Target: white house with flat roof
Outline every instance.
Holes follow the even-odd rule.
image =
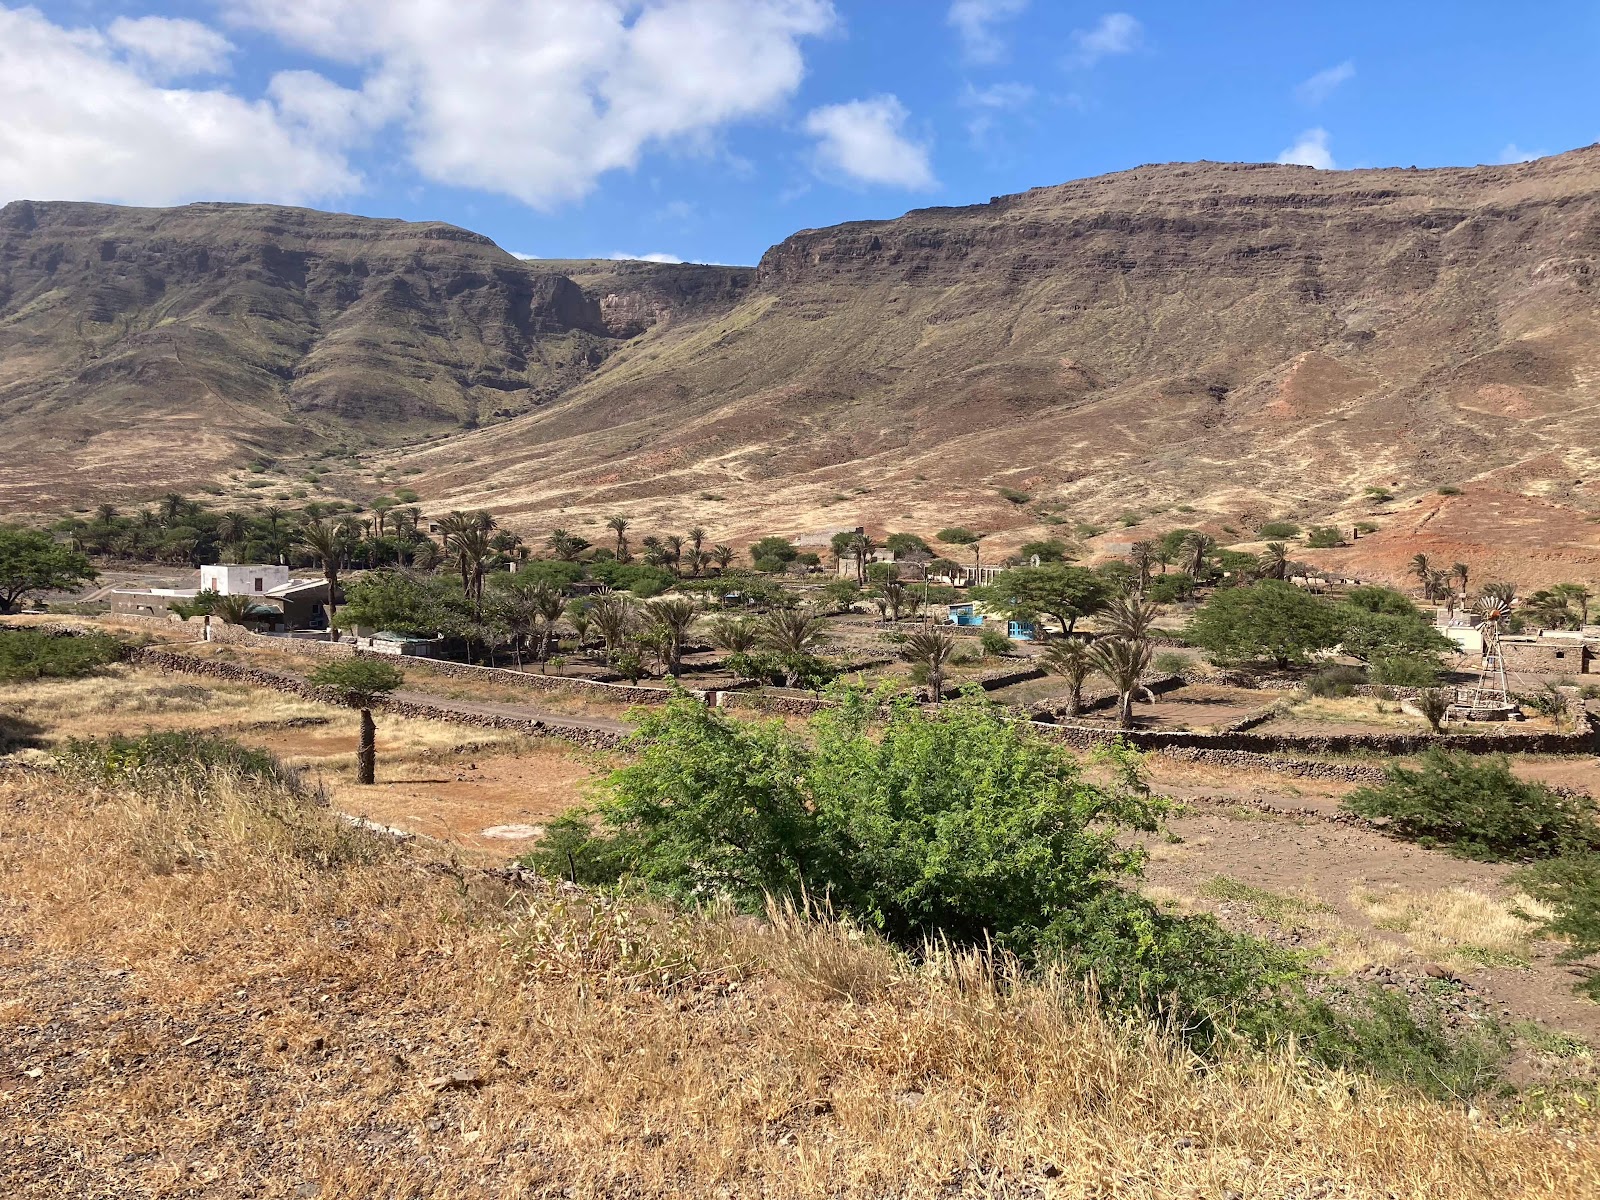
[[[263,595],[289,583],[290,575],[288,566],[247,564],[218,564],[200,567],[200,591],[214,591],[221,595]]]

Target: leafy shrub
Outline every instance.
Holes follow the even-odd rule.
[[[835,909],[915,953],[935,945],[990,947],[1094,979],[1102,995],[1118,1007],[1158,1013],[1203,1041],[1231,1008],[1255,1002],[1292,972],[1287,959],[1264,944],[1228,934],[1211,920],[1167,915],[1123,885],[1139,874],[1144,851],[1126,844],[1128,831],[1153,831],[1168,807],[1142,787],[1136,755],[1120,746],[1105,753],[1110,782],[1090,782],[1071,755],[977,697],[963,697],[931,715],[913,703],[841,689],[835,707],[812,718],[805,737],[776,722],[741,722],[682,695],[645,717],[636,736],[638,757],[606,780],[598,832],[567,821],[528,860],[549,873],[610,882],[630,878],[689,901],[721,900],[763,914],[772,898],[804,908],[807,897],[827,897]]]
[[[1151,580],[1146,592],[1148,598],[1157,603],[1170,603],[1191,599],[1195,590],[1195,581],[1187,572],[1168,572]]]
[[[1259,526],[1258,533],[1261,538],[1274,539],[1296,538],[1301,534],[1301,528],[1298,524],[1288,521],[1269,521]]]
[[[1444,689],[1428,688],[1419,692],[1416,701],[1417,706],[1433,731],[1438,732],[1442,729],[1443,723],[1451,703],[1451,697]]]
[[[244,746],[232,740],[188,731],[169,731],[130,737],[118,734],[105,738],[71,739],[56,751],[56,762],[68,773],[103,784],[149,780],[194,784],[219,773],[298,786],[298,776],[265,751]]]
[[[1356,532],[1363,535],[1375,532],[1379,529],[1379,526],[1369,521],[1363,521],[1355,524],[1354,529]]]
[[[1417,769],[1390,764],[1384,785],[1360,789],[1345,798],[1344,807],[1364,817],[1386,819],[1394,833],[1425,845],[1441,845],[1463,857],[1486,861],[1538,859],[1600,847],[1600,829],[1594,823],[1591,800],[1561,795],[1543,784],[1517,779],[1504,756],[1480,760],[1434,747],[1425,752]]]
[[[1438,494],[1444,496],[1456,496],[1461,494],[1461,489],[1453,485],[1442,485],[1437,490]]]
[[[1133,510],[1129,510],[1120,514],[1118,518],[1119,524],[1126,528],[1138,525],[1142,518],[1140,513]]]
[[[1372,682],[1397,687],[1433,688],[1439,683],[1440,667],[1437,659],[1430,655],[1416,654],[1399,654],[1373,659],[1371,665]]]
[[[1354,688],[1367,682],[1366,672],[1359,668],[1341,665],[1334,665],[1322,669],[1306,679],[1304,686],[1309,695],[1322,698],[1347,697],[1354,694]]]
[[[1557,916],[1541,925],[1539,932],[1544,936],[1568,940],[1570,944],[1561,954],[1562,961],[1573,961],[1600,952],[1600,854],[1591,852],[1567,855],[1526,868],[1514,876],[1514,883],[1532,897],[1554,907]],[[1600,972],[1587,976],[1578,986],[1593,999],[1600,1001]]]
[[[124,644],[108,634],[97,632],[81,635],[64,635],[31,628],[0,629],[0,682],[12,683],[43,678],[76,678],[88,675],[111,663],[120,661],[126,650]]]
[[[1006,635],[996,628],[985,627],[981,631],[979,637],[979,643],[985,655],[1008,655],[1015,651],[1015,645]]]
[[[1343,546],[1347,544],[1340,530],[1333,526],[1315,526],[1310,529],[1307,539],[1307,547],[1312,548],[1334,548]]]
[[[1154,669],[1157,673],[1166,675],[1179,674],[1189,668],[1191,662],[1183,655],[1169,650],[1158,654],[1154,657],[1153,664]]]
[[[1015,505],[1021,506],[1031,501],[1032,497],[1030,493],[1007,487],[998,488],[998,494],[1002,497]]]
[[[1292,1031],[1303,1054],[1330,1067],[1360,1071],[1418,1091],[1434,1099],[1467,1102],[1499,1079],[1509,1051],[1509,1040],[1496,1023],[1486,1021],[1475,1028],[1452,1031],[1443,1020],[1437,999],[1424,1001],[1418,1014],[1403,994],[1376,987],[1339,997],[1336,1004],[1320,998],[1304,998],[1283,1010],[1277,1035]]]

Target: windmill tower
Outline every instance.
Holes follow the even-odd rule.
[[[1479,619],[1479,629],[1483,642],[1482,660],[1478,683],[1469,696],[1469,707],[1476,712],[1506,710],[1510,704],[1501,640],[1504,624],[1510,614],[1513,598],[1509,593],[1485,593],[1476,600],[1475,614]]]

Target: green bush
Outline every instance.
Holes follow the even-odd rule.
[[[1258,535],[1264,539],[1286,539],[1299,537],[1302,528],[1297,524],[1289,521],[1270,521],[1261,525],[1258,530]]]
[[[12,683],[44,678],[76,678],[88,675],[107,665],[121,660],[127,648],[111,635],[97,632],[80,635],[65,635],[29,628],[0,629],[0,682]]]
[[[1523,861],[1600,848],[1600,829],[1595,825],[1591,800],[1563,795],[1542,784],[1516,778],[1504,756],[1480,760],[1434,747],[1425,752],[1417,769],[1390,764],[1384,785],[1360,789],[1346,798],[1344,807],[1364,817],[1387,820],[1395,834],[1428,845],[1440,845],[1461,856],[1486,861]]]
[[[106,738],[70,739],[56,751],[56,761],[66,772],[104,784],[150,780],[194,784],[218,772],[298,786],[298,776],[266,751],[246,747],[232,740],[189,731],[169,731],[130,737],[118,734]]]
[[[1570,942],[1560,957],[1565,961],[1577,960],[1600,952],[1600,853],[1589,852],[1568,855],[1525,868],[1514,876],[1514,883],[1532,897],[1555,908],[1556,916],[1539,928],[1542,935]],[[1578,986],[1593,999],[1600,1001],[1600,973],[1591,973]]]
[[[1024,505],[1032,500],[1032,494],[1008,487],[998,488],[998,494],[1015,505]]]
[[[1013,653],[1016,647],[1009,637],[996,628],[985,627],[981,631],[979,637],[979,644],[985,655],[1007,655]]]
[[[1190,667],[1190,660],[1184,655],[1170,651],[1165,651],[1154,656],[1153,667],[1158,674],[1180,674]]]
[[[1438,659],[1430,655],[1420,654],[1399,654],[1390,656],[1374,658],[1371,663],[1371,678],[1374,683],[1397,687],[1432,688],[1438,685],[1440,674]]]
[[[528,858],[541,871],[609,882],[631,878],[686,901],[723,900],[751,913],[764,913],[771,898],[803,905],[816,896],[914,953],[933,945],[997,949],[1093,978],[1101,995],[1118,1007],[1158,1014],[1202,1041],[1237,1007],[1255,1004],[1293,972],[1286,957],[1260,942],[1228,934],[1211,920],[1166,915],[1127,887],[1140,871],[1144,852],[1126,843],[1129,832],[1154,830],[1168,807],[1143,787],[1134,753],[1115,747],[1104,756],[1110,782],[1090,781],[1072,755],[973,695],[928,713],[912,702],[840,689],[835,707],[812,718],[803,736],[778,722],[739,722],[684,695],[645,716],[636,736],[637,757],[605,783],[598,832],[569,822]]]
[[[1461,489],[1453,485],[1442,485],[1437,490],[1438,494],[1444,496],[1456,496],[1461,494]]]
[[[1366,672],[1359,668],[1341,665],[1335,665],[1324,668],[1306,679],[1304,686],[1309,695],[1324,698],[1353,696],[1355,687],[1368,682]]]
[[[1430,996],[1414,1007],[1403,994],[1375,987],[1337,997],[1335,1004],[1320,998],[1305,998],[1285,1007],[1275,1023],[1273,1038],[1292,1033],[1302,1054],[1331,1067],[1366,1073],[1437,1099],[1466,1103],[1499,1080],[1509,1053],[1509,1039],[1497,1024],[1488,1020],[1475,1027],[1452,1031],[1444,1021],[1438,999]]]
[[[1341,547],[1347,544],[1339,528],[1332,526],[1315,526],[1310,529],[1307,538],[1307,547],[1316,549]]]

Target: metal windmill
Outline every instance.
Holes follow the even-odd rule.
[[[1513,597],[1508,589],[1487,590],[1477,598],[1473,611],[1478,618],[1483,647],[1479,680],[1471,698],[1471,708],[1481,710],[1507,707],[1510,703],[1501,642],[1503,627],[1511,612]]]

